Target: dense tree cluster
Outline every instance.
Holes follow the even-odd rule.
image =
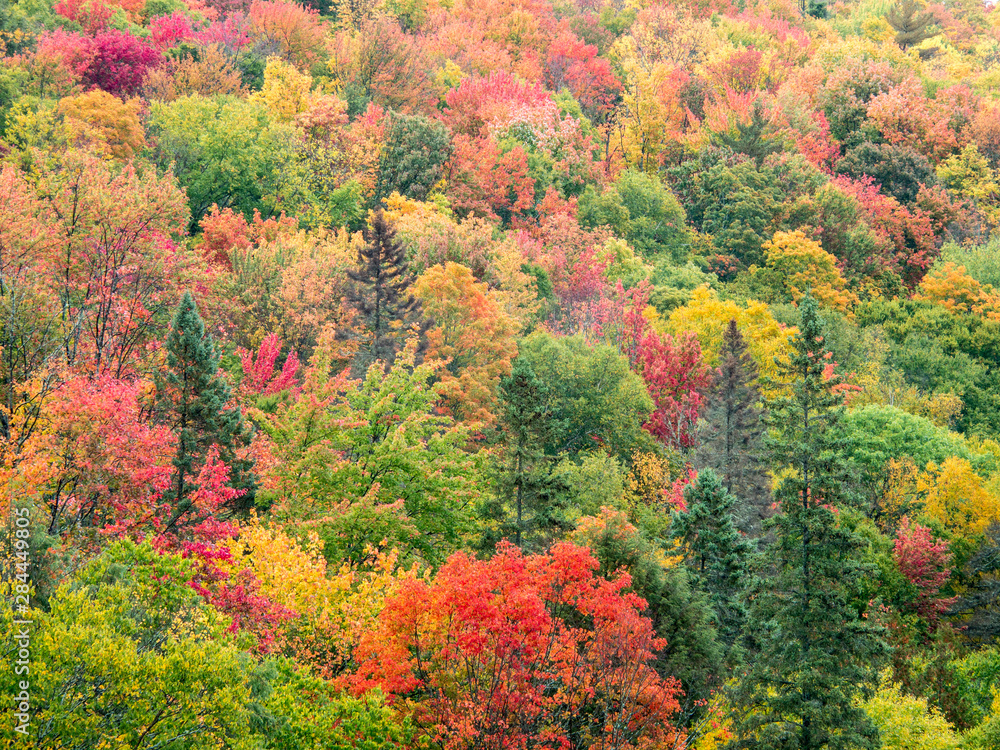
[[[841,0],[12,0],[0,3],[0,593],[0,691],[9,706],[30,681],[30,720],[0,725],[3,747],[76,748],[699,750],[993,749],[1000,743],[1000,10],[977,0]],[[22,620],[31,620],[30,675],[13,672]]]

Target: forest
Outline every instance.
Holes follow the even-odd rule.
[[[1000,735],[1000,9],[980,0],[6,0],[0,3],[0,689],[0,746],[18,750],[997,750]]]

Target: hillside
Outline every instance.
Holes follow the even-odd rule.
[[[679,0],[7,0],[0,16],[0,568],[3,747],[51,749],[428,750],[995,750],[1000,747],[1000,9],[974,0]]]

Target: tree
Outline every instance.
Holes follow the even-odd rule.
[[[420,115],[407,115],[389,112],[386,139],[381,151],[374,197],[377,201],[386,198],[394,192],[416,200],[426,200],[429,192],[441,179],[444,165],[450,156],[449,134],[444,125]]]
[[[331,378],[334,342],[328,338],[317,348],[306,371],[302,397],[262,423],[274,444],[277,461],[268,474],[268,498],[274,501],[275,513],[303,530],[317,532],[324,541],[324,553],[332,561],[371,561],[370,548],[398,548],[402,555],[420,557],[432,563],[442,561],[470,530],[468,522],[475,493],[476,456],[467,450],[469,432],[437,409],[438,397],[429,382],[440,363],[433,362],[415,363],[416,342],[411,340],[387,372],[380,364],[372,364],[363,381],[350,380],[346,369]]]
[[[238,407],[230,405],[230,387],[219,371],[219,359],[211,334],[207,333],[193,297],[186,291],[175,312],[165,347],[167,353],[165,369],[157,380],[157,401],[162,414],[177,436],[177,450],[173,461],[174,471],[169,492],[173,506],[172,516],[166,526],[166,531],[176,531],[181,521],[190,522],[186,517],[193,509],[192,496],[198,489],[194,479],[215,450],[229,470],[229,485],[241,492],[232,510],[247,510],[254,507],[256,484],[250,460],[240,455],[240,450],[249,443],[249,435]]]
[[[450,262],[427,269],[415,282],[414,291],[427,315],[433,318],[434,324],[428,332],[429,356],[448,361],[437,388],[457,419],[489,425],[494,419],[497,386],[503,376],[509,374],[511,360],[516,354],[516,323],[501,307],[494,294],[485,284],[477,283],[471,271],[463,265]]]
[[[934,36],[934,32],[928,27],[934,19],[934,14],[922,10],[917,0],[900,0],[889,9],[886,15],[886,19],[891,27],[897,32],[895,38],[896,43],[904,51],[911,47],[919,44],[926,39]]]
[[[711,603],[703,588],[699,586],[686,566],[678,564],[666,566],[662,562],[663,550],[628,520],[625,513],[604,506],[597,515],[579,519],[569,541],[586,546],[600,563],[599,574],[609,578],[625,570],[631,578],[630,591],[642,597],[648,604],[647,613],[659,637],[665,640],[666,645],[657,656],[655,666],[659,674],[673,676],[679,680],[684,691],[680,718],[686,727],[702,713],[704,704],[724,680],[724,645],[720,642]]]
[[[529,362],[538,378],[551,390],[550,406],[556,424],[545,450],[553,455],[563,451],[573,454],[599,446],[625,461],[636,451],[650,447],[653,439],[642,427],[653,410],[653,402],[641,377],[631,370],[628,360],[612,347],[601,344],[589,346],[581,336],[556,337],[542,332],[535,332],[520,343],[520,356]]]
[[[326,35],[324,27],[316,11],[296,3],[281,2],[273,0],[256,0],[250,4],[248,16],[250,33],[257,37],[264,48],[273,49],[284,58],[301,68],[307,68],[318,60],[324,47]]]
[[[840,311],[847,311],[857,300],[856,296],[846,288],[846,283],[837,265],[837,259],[823,249],[819,243],[809,238],[800,229],[793,232],[777,232],[772,239],[763,244],[767,260],[766,269],[755,273],[754,283],[770,285],[774,293],[773,302],[798,302],[807,291],[820,303]]]
[[[421,307],[419,301],[408,292],[415,279],[408,272],[405,247],[395,240],[395,231],[380,210],[375,213],[371,225],[364,233],[365,243],[358,251],[358,270],[348,270],[347,275],[354,283],[347,297],[356,307],[366,329],[366,338],[354,362],[354,371],[364,372],[373,361],[381,361],[387,369],[391,366],[402,340],[413,333],[424,334],[432,321],[421,319]],[[423,353],[427,344],[424,339],[418,353]]]
[[[925,418],[908,413],[895,406],[873,404],[850,410],[837,428],[849,442],[848,455],[858,468],[857,485],[866,503],[864,511],[882,530],[893,533],[902,516],[907,513],[907,503],[894,502],[906,488],[905,484],[916,479],[916,467],[925,467],[930,462],[942,463],[950,457],[971,459],[968,448],[960,438]],[[915,486],[912,494],[916,497]]]
[[[464,553],[455,553],[431,580],[408,579],[388,601],[375,627],[367,633],[356,651],[359,667],[351,681],[356,692],[377,686],[390,695],[420,699],[423,710],[417,714],[420,727],[431,741],[446,747],[525,747],[535,743],[542,747],[630,746],[678,741],[672,719],[678,708],[676,682],[659,677],[649,664],[663,644],[642,612],[646,603],[627,590],[630,580],[627,574],[609,581],[596,574],[598,563],[586,548],[560,542],[547,555],[525,556],[514,545],[501,545],[495,557],[480,561]]]
[[[949,722],[934,708],[929,706],[926,698],[918,698],[904,692],[898,684],[887,682],[881,686],[875,695],[864,703],[864,710],[878,729],[883,750],[958,750],[965,745]]]
[[[881,192],[896,199],[902,205],[914,205],[922,186],[936,183],[935,172],[925,157],[909,145],[894,145],[886,143],[875,143],[866,140],[847,151],[837,164],[836,171],[858,180],[868,176],[881,186]]]
[[[613,185],[599,195],[590,187],[581,197],[578,217],[581,225],[587,227],[610,226],[620,236],[628,240],[638,253],[645,257],[667,254],[675,263],[687,257],[691,238],[686,226],[686,217],[683,209],[669,189],[656,178],[635,170],[625,170]]]
[[[702,359],[700,345],[696,336],[692,332],[675,339],[668,334],[661,336],[651,329],[643,338],[639,346],[639,359],[642,373],[655,407],[645,426],[648,431],[664,444],[675,450],[690,448],[695,444],[698,415],[704,402],[703,393],[709,383],[710,373]]]
[[[767,112],[760,99],[755,99],[748,119],[738,119],[729,131],[712,134],[712,139],[717,145],[731,149],[735,154],[742,154],[754,160],[758,167],[762,166],[764,159],[769,155],[783,150],[784,144],[776,132],[777,128],[773,124],[771,114]]]
[[[291,197],[301,186],[294,159],[297,136],[292,125],[273,120],[264,104],[234,97],[214,95],[210,98],[193,93],[169,103],[153,102],[149,117],[149,130],[157,163],[164,169],[171,166],[181,185],[186,188],[191,212],[191,229],[195,230],[200,219],[216,204],[221,208],[231,207],[243,213],[247,221],[252,220],[255,208],[265,217],[277,214],[290,203]]]
[[[783,325],[777,321],[768,305],[761,302],[749,301],[744,308],[732,300],[720,300],[717,294],[706,286],[701,286],[693,291],[688,302],[672,312],[666,322],[665,329],[676,336],[689,331],[697,334],[706,363],[713,366],[719,363],[729,319],[735,321],[763,378],[775,380],[778,374],[775,362],[786,353],[791,336],[797,330]]]
[[[747,615],[745,602],[746,572],[749,568],[755,550],[753,545],[737,528],[735,514],[737,498],[727,490],[716,473],[710,468],[698,473],[697,478],[684,489],[685,510],[674,515],[670,532],[680,539],[685,551],[685,558],[696,582],[709,594],[720,639],[731,650],[743,634]]]
[[[910,584],[910,590],[906,592],[908,600],[903,603],[904,607],[927,620],[932,627],[936,625],[938,619],[955,600],[939,596],[940,590],[950,577],[952,557],[947,540],[933,540],[929,528],[916,523],[911,524],[908,518],[904,517],[897,534],[894,550],[894,559],[900,572]]]
[[[90,152],[68,151],[46,169],[36,171],[33,188],[44,200],[34,206],[24,206],[25,214],[6,217],[2,231],[16,245],[25,241],[18,236],[40,221],[39,236],[32,244],[35,251],[46,250],[29,268],[57,306],[64,361],[94,374],[113,373],[117,378],[131,372],[158,323],[166,317],[177,283],[178,247],[173,243],[182,236],[187,216],[184,194],[170,174],[159,176],[153,166],[119,165]],[[13,250],[3,265],[17,259],[20,251]],[[48,305],[38,303],[38,314]]]
[[[725,488],[744,504],[737,511],[739,525],[746,531],[759,534],[759,523],[766,515],[770,497],[769,481],[764,468],[762,439],[764,430],[761,395],[757,387],[757,366],[750,355],[748,346],[733,318],[729,323],[724,334],[718,369],[713,372],[712,383],[707,392],[703,421],[699,427],[699,443],[693,462],[698,467],[712,468],[719,475]]]
[[[31,718],[28,743],[36,747],[73,745],[91,747],[127,744],[132,747],[181,745],[200,750],[226,745],[236,747],[250,731],[251,663],[226,631],[227,619],[205,604],[189,584],[194,565],[176,555],[161,554],[150,545],[122,541],[113,545],[55,593],[49,611],[31,610],[32,664],[46,665],[44,669],[31,669]],[[19,628],[11,622],[17,617],[8,606],[0,615],[0,639],[10,644]],[[13,668],[0,672],[0,689],[6,695],[18,695]],[[4,745],[13,745],[20,736],[12,731],[12,722],[6,722],[0,733]]]
[[[104,91],[94,90],[78,96],[64,98],[59,102],[58,111],[64,115],[66,128],[74,135],[93,142],[98,149],[104,150],[114,158],[127,160],[138,154],[145,146],[145,135],[140,121],[138,100],[132,100],[126,103]]]
[[[807,295],[801,303],[802,323],[788,360],[780,367],[792,384],[769,404],[769,423],[775,431],[768,441],[775,468],[783,477],[775,492],[782,509],[770,524],[776,539],[766,552],[774,567],[754,589],[749,627],[761,652],[734,690],[734,699],[742,709],[733,748],[779,747],[806,750],[877,747],[877,732],[855,699],[870,692],[876,677],[875,663],[885,650],[879,628],[861,618],[854,597],[862,571],[856,552],[862,543],[856,533],[838,522],[838,506],[851,501],[845,490],[851,469],[842,456],[844,443],[833,430],[843,414],[842,396],[833,389],[842,378],[827,375],[827,346],[815,299]]]
[[[89,42],[87,53],[87,64],[81,75],[83,83],[88,87],[100,88],[122,99],[138,95],[151,69],[157,67],[163,60],[161,53],[146,42],[126,32],[115,29],[109,29],[96,35]]]
[[[963,578],[971,583],[953,608],[953,613],[961,618],[963,632],[968,639],[977,644],[994,644],[1000,636],[1000,545],[1000,522],[994,520],[986,530],[980,547],[967,564],[962,572]]]
[[[563,489],[551,470],[555,457],[545,455],[545,445],[550,443],[555,426],[550,404],[552,394],[546,384],[537,377],[529,361],[519,357],[513,364],[512,372],[500,381],[499,429],[502,436],[497,459],[497,499],[484,507],[486,517],[500,522],[497,531],[488,532],[485,542],[491,549],[500,538],[512,536],[518,548],[545,547],[545,543],[554,533],[568,529],[570,525],[559,500]]]
[[[955,536],[971,539],[983,533],[996,518],[1000,517],[1000,496],[978,475],[969,461],[958,456],[949,456],[939,465],[930,461],[917,480],[917,489],[924,499],[924,511],[927,516],[945,527]]]

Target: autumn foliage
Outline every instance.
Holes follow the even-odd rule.
[[[387,600],[376,630],[363,639],[358,650],[360,666],[351,682],[355,691],[375,684],[393,696],[428,695],[418,714],[433,740],[455,748],[472,740],[489,747],[518,746],[540,742],[547,747],[571,745],[586,737],[627,748],[654,736],[665,742],[677,739],[670,720],[678,708],[675,685],[658,677],[648,663],[662,645],[641,613],[645,602],[622,590],[630,584],[627,575],[610,582],[594,576],[597,561],[583,548],[559,543],[549,555],[525,556],[508,544],[500,547],[496,556],[483,563],[460,553],[449,560],[431,581],[404,581],[398,592]]]
[[[0,516],[1,643],[17,644],[17,616],[33,621],[28,727],[0,726],[0,744],[44,747],[420,748],[521,750],[938,747],[988,750],[1000,746],[1000,255],[1000,9],[988,3],[682,0],[678,3],[515,0],[20,0],[0,3]],[[10,671],[0,673],[4,696],[23,690]]]

